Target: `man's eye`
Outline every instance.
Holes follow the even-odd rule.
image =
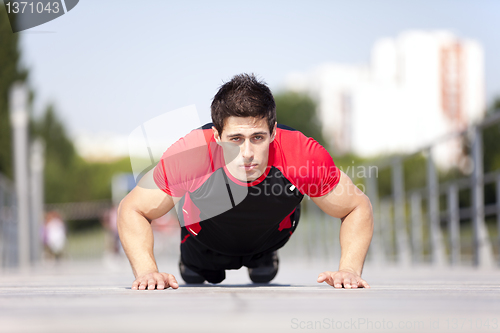
[[[254,139],[257,140],[261,140],[264,138],[261,136],[255,136]]]
[[[234,142],[237,142],[241,139],[239,138],[231,138],[230,140]]]

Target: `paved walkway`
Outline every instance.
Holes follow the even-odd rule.
[[[364,277],[371,285],[372,289],[337,290],[325,284],[316,283],[317,274],[329,268],[320,263],[302,262],[282,262],[279,274],[272,285],[251,285],[245,270],[229,271],[227,279],[221,285],[180,286],[178,290],[150,291],[137,291],[129,289],[134,277],[126,262],[97,261],[82,263],[66,263],[58,266],[42,267],[23,272],[9,271],[0,272],[0,332],[180,332],[308,332],[312,331],[367,332],[500,332],[500,270],[480,271],[468,268],[455,269],[441,268],[399,269],[395,267],[366,267]],[[173,272],[181,280],[173,260],[158,263],[166,271]]]

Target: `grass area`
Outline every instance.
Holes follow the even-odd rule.
[[[473,222],[469,220],[461,224],[460,229],[460,243],[462,260],[466,262],[472,262],[473,258],[474,245],[473,236],[474,238],[473,229]],[[496,224],[496,220],[490,218],[486,220],[486,224],[489,238],[495,258],[499,258],[500,254],[499,252],[498,239],[498,232]],[[448,229],[443,229],[443,237],[445,240],[445,242],[448,255],[450,251],[450,242],[448,233]]]
[[[322,215],[315,215],[312,211],[308,213],[303,212],[297,229],[290,241],[283,251],[291,256],[304,255],[311,257],[324,256],[337,256],[340,252],[338,237],[340,222],[332,218],[326,218]],[[88,230],[69,232],[65,256],[72,259],[89,259],[102,257],[110,240],[103,227],[96,227]],[[460,225],[461,258],[462,264],[468,264],[472,262],[473,254],[473,242],[472,221],[466,221]],[[486,222],[492,247],[496,258],[500,258],[500,250],[498,242],[498,232],[495,218],[488,218]],[[430,245],[429,227],[425,222],[423,227],[424,239],[423,249],[425,261],[430,261],[431,250]],[[449,237],[447,228],[441,228],[448,261],[450,250]],[[385,244],[388,257],[396,258],[396,248],[394,243],[390,244]]]
[[[104,253],[106,246],[106,232],[102,227],[97,227],[88,230],[69,233],[65,251],[65,255],[70,259],[83,259],[100,258]]]

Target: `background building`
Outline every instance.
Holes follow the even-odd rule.
[[[287,88],[295,91],[306,92],[318,102],[318,112],[323,125],[323,134],[338,155],[349,152],[363,156],[412,151],[448,133],[463,129],[469,124],[481,118],[485,112],[484,57],[481,45],[472,40],[459,38],[447,31],[426,32],[422,31],[407,31],[394,38],[384,38],[376,41],[372,49],[370,65],[323,64],[309,72],[291,74],[286,81]],[[439,147],[435,158],[442,167],[464,162],[458,140],[448,140]]]

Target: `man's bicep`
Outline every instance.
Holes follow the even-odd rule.
[[[354,185],[350,178],[343,172],[341,171],[340,179],[339,182],[331,192],[319,197],[312,197],[313,202],[321,208],[324,212],[333,217],[342,218],[346,216],[365,200],[365,195],[358,187]]]
[[[126,206],[128,208],[137,211],[149,220],[153,220],[162,216],[169,212],[174,206],[174,198],[158,188],[154,182],[153,177],[153,169],[142,178],[137,185],[124,199],[121,204]]]

